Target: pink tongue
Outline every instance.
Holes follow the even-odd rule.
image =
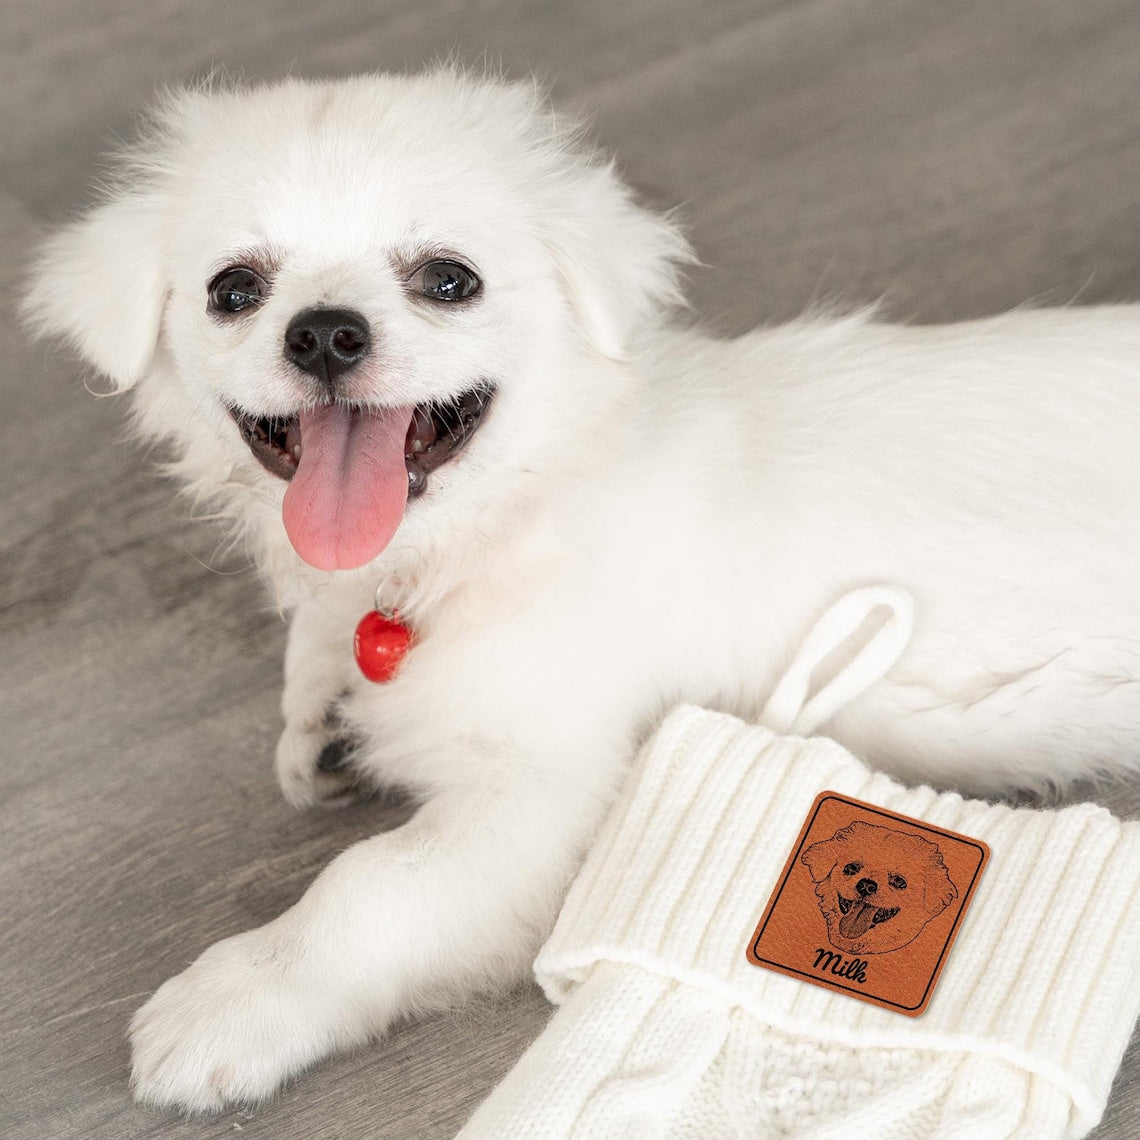
[[[371,412],[354,411],[336,403],[299,414],[302,450],[298,468],[285,493],[282,513],[285,529],[298,555],[319,570],[350,569],[365,565],[383,550],[399,526],[407,499],[407,472],[404,460],[405,439],[413,411],[411,407]]]

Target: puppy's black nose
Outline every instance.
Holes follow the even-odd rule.
[[[370,341],[368,322],[360,313],[344,308],[311,308],[299,312],[290,322],[285,332],[284,349],[286,358],[330,388],[339,377],[357,364],[368,352]]]
[[[859,895],[865,898],[876,893],[878,888],[876,881],[870,878],[863,878],[858,881],[855,888]]]

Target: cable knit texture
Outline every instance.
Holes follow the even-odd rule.
[[[1098,806],[1082,805],[1055,812],[1020,810],[902,785],[871,771],[831,740],[783,737],[722,714],[685,706],[671,714],[643,750],[631,780],[573,886],[553,934],[536,961],[536,976],[551,1001],[561,1006],[549,1026],[460,1134],[462,1138],[607,1140],[871,1136],[892,1140],[1080,1137],[1096,1125],[1140,1007],[1140,988],[1133,957],[1140,935],[1140,824],[1122,824]],[[813,801],[821,790],[835,791],[987,842],[993,854],[928,1009],[915,1020],[751,965],[744,951]]]

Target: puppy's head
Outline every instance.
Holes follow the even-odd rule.
[[[800,856],[816,884],[815,891],[826,922],[831,945],[853,954],[879,954],[899,949],[914,940],[929,921],[943,911],[958,894],[936,844],[920,836],[859,821],[840,829],[829,839],[813,844]]]
[[[322,83],[291,81],[259,88],[187,91],[166,98],[141,142],[123,158],[106,200],[47,242],[22,307],[35,332],[65,337],[120,389],[133,388],[143,430],[171,442],[194,489],[226,499],[272,543],[286,532],[300,558],[321,569],[350,569],[376,560],[400,527],[406,536],[465,518],[484,531],[537,476],[579,462],[621,413],[630,371],[618,365],[661,305],[677,300],[676,264],[686,258],[686,244],[670,223],[639,208],[608,166],[579,149],[574,132],[544,107],[532,89],[440,71],[419,77],[376,76]]]

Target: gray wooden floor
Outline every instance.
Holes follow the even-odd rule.
[[[598,134],[651,201],[682,207],[705,267],[691,277],[697,311],[726,332],[792,316],[820,296],[855,303],[884,298],[890,315],[924,321],[984,314],[1028,301],[1140,300],[1140,9],[1133,0],[609,0],[537,4],[519,0],[331,0],[0,0],[0,393],[0,1135],[9,1138],[259,1137],[448,1138],[541,1026],[546,1010],[536,991],[403,1028],[369,1051],[321,1065],[261,1110],[190,1123],[134,1107],[127,1096],[126,1019],[147,994],[215,939],[268,919],[292,901],[333,853],[374,828],[386,809],[365,804],[338,815],[292,813],[278,796],[270,770],[284,629],[240,559],[220,553],[210,526],[190,519],[140,448],[124,440],[123,406],[85,393],[74,361],[24,343],[11,318],[23,261],[38,231],[82,203],[91,170],[158,85],[196,77],[217,64],[251,77],[409,67],[445,54],[547,77],[561,102],[591,109]],[[1133,1044],[1098,1138],[1140,1135],[1140,1050]],[[1140,817],[1140,790],[1125,787],[1106,797],[1120,812]]]

